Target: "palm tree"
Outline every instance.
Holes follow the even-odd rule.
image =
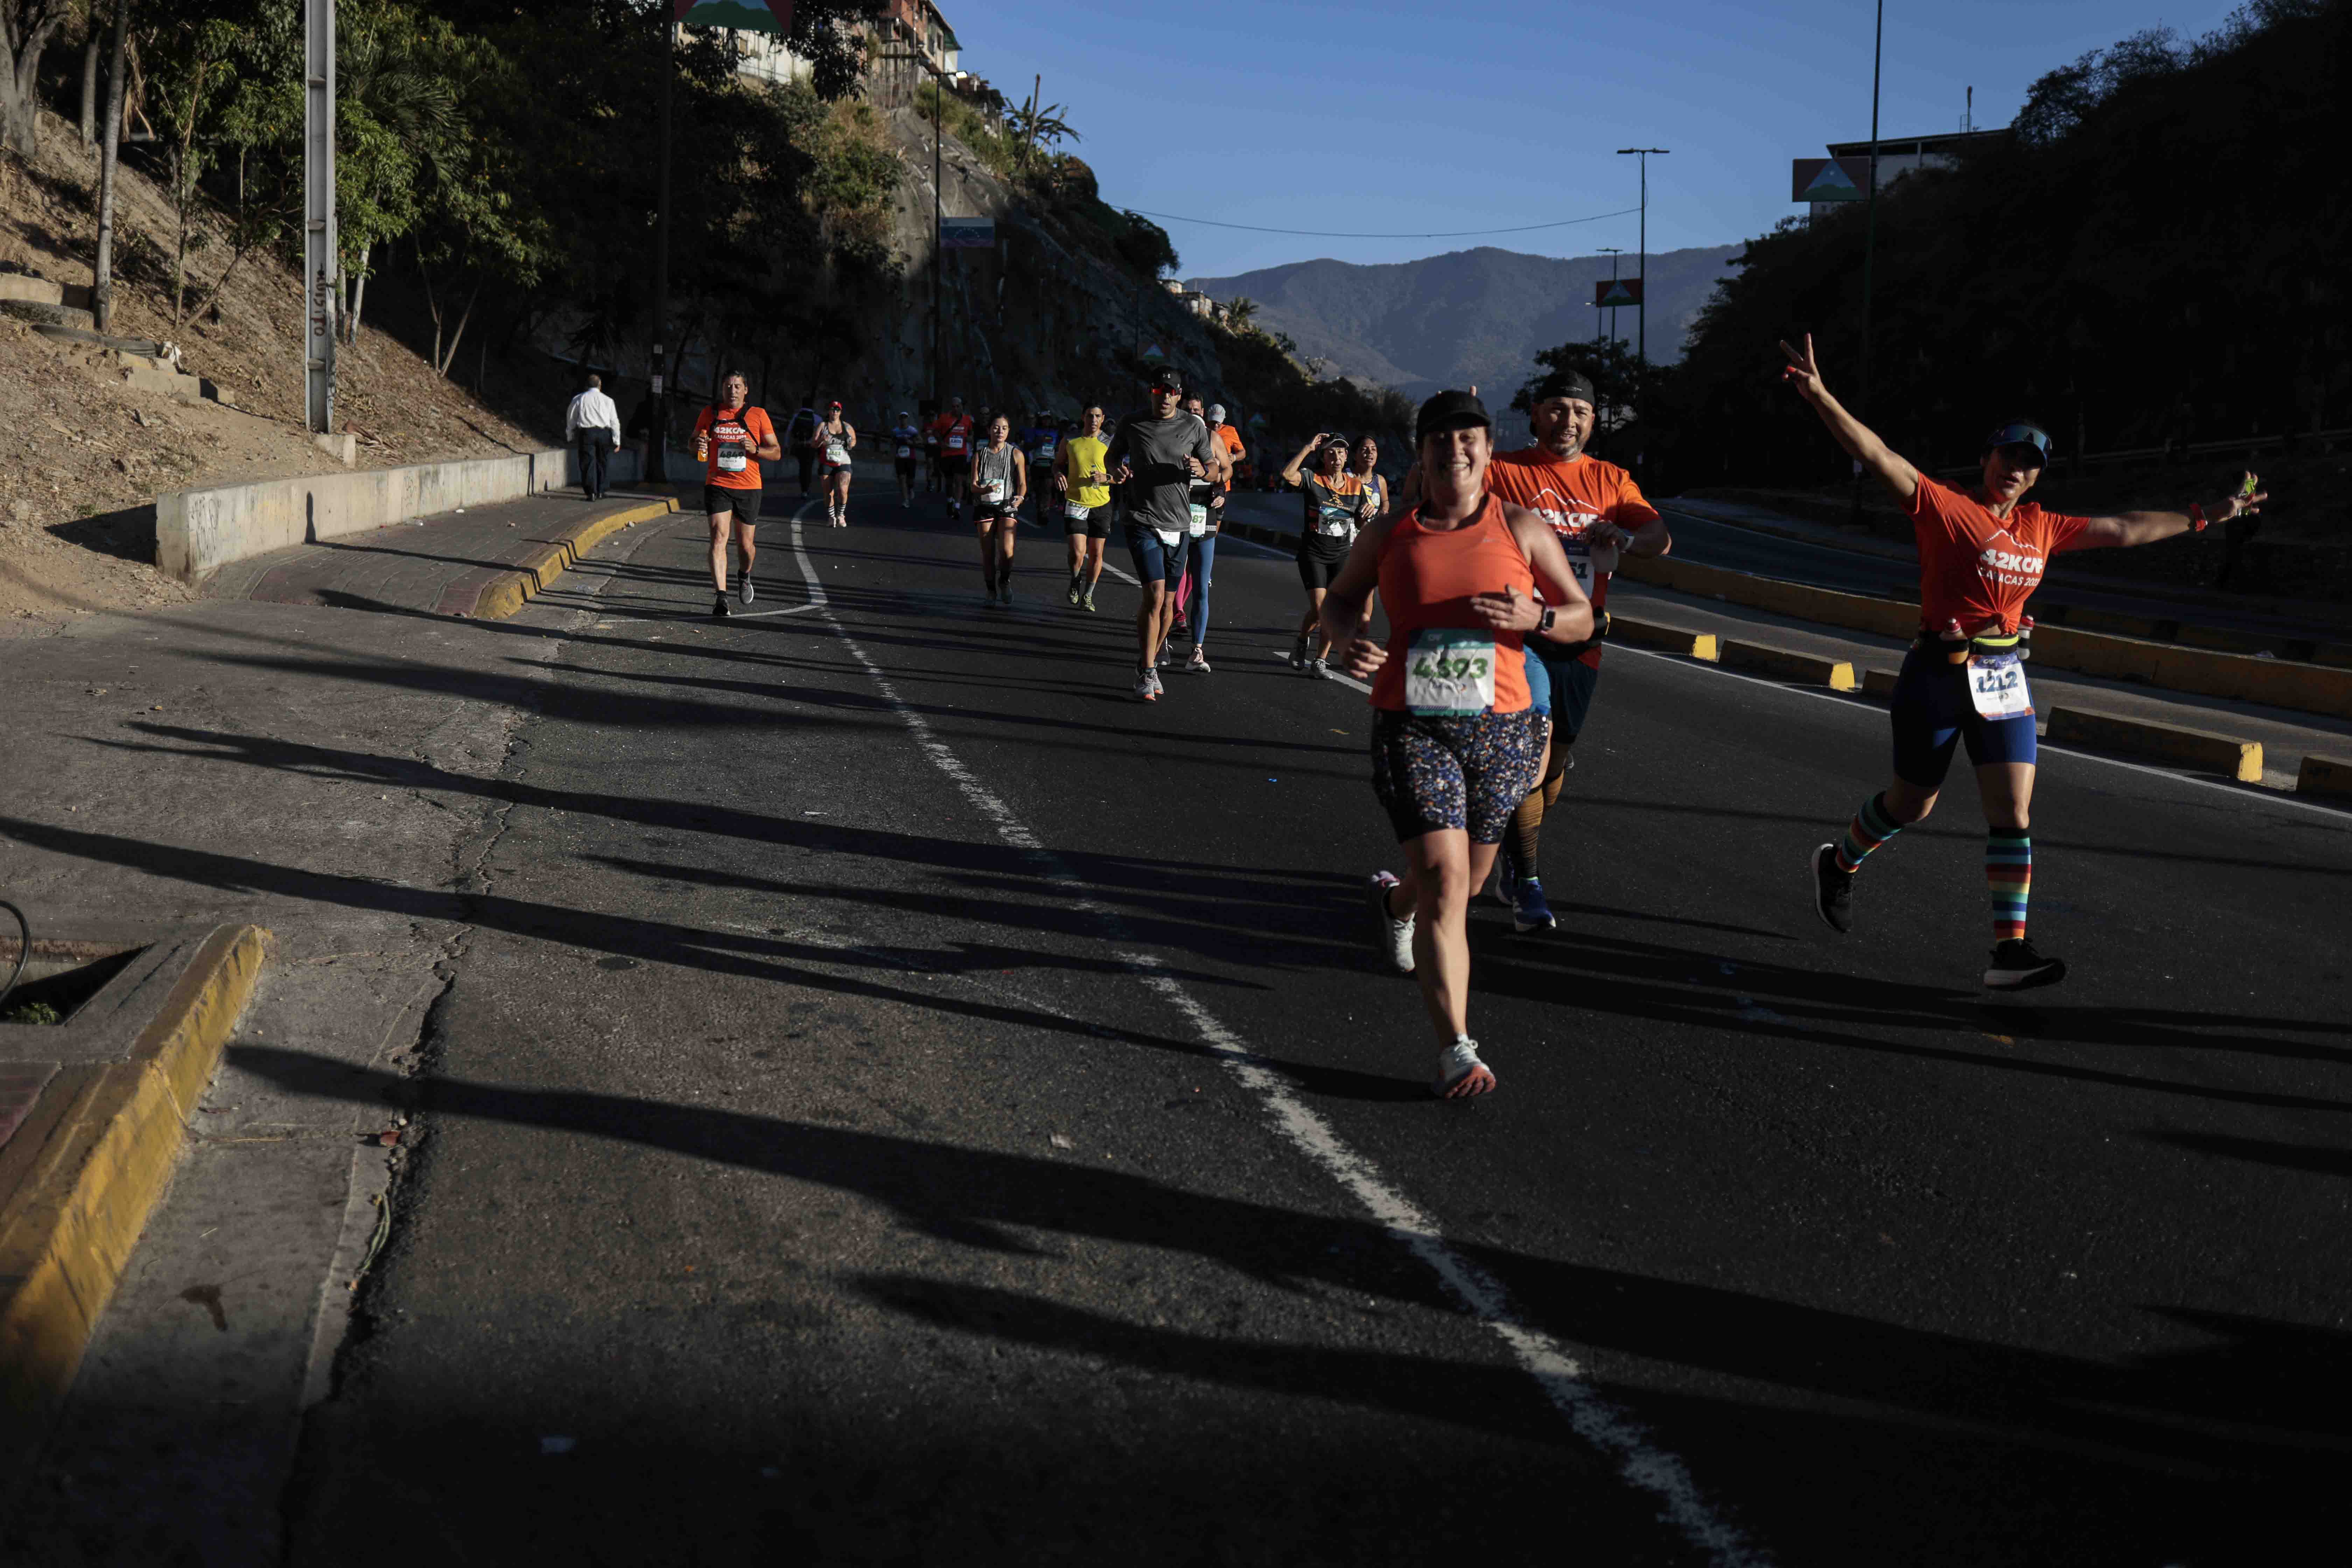
[[[1033,77],[1033,94],[1026,103],[1011,112],[1008,119],[1024,149],[1023,159],[1024,164],[1041,147],[1082,139],[1060,117],[1066,111],[1067,104],[1041,105],[1042,75]]]

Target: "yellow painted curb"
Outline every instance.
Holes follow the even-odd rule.
[[[1719,660],[1719,639],[1716,634],[1697,632],[1611,614],[1608,640],[1674,653],[1706,661]]]
[[[47,1084],[34,1114],[9,1142],[9,1190],[0,1194],[0,1474],[28,1461],[70,1386],[90,1334],[117,1285],[153,1205],[168,1184],[190,1114],[214,1072],[261,968],[271,935],[260,927],[221,926],[207,936],[124,1061],[65,1067]]]
[[[2259,783],[2263,775],[2263,750],[2261,743],[2199,730],[2074,707],[2058,707],[2049,710],[2046,738],[2053,743],[2076,743],[2168,762],[2229,776],[2244,783]]]
[[[677,502],[673,499],[627,509],[584,522],[565,538],[532,552],[519,568],[501,574],[480,592],[474,613],[477,619],[508,619],[598,543],[621,529],[678,510]]]
[[[2304,759],[2298,773],[2297,793],[2352,798],[2352,760],[2308,754]]]
[[[1737,639],[1726,639],[1719,646],[1722,663],[1809,684],[1824,685],[1837,691],[1853,691],[1859,685],[1851,662],[1806,654],[1769,645]]]

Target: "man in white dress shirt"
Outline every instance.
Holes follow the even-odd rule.
[[[601,375],[590,374],[587,386],[570,402],[565,417],[565,438],[576,442],[580,480],[586,500],[601,500],[606,491],[607,459],[621,439],[621,425],[616,405],[602,389]]]

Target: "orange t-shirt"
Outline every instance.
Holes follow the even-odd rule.
[[[1221,484],[1221,490],[1230,494],[1234,461],[1239,458],[1246,448],[1238,432],[1230,425],[1221,425],[1212,431],[1213,437],[1220,443],[1227,454],[1227,475]]]
[[[1375,675],[1370,702],[1376,709],[1408,710],[1408,668],[1416,661],[1415,638],[1423,630],[1469,629],[1492,641],[1493,699],[1487,712],[1521,712],[1530,706],[1519,632],[1487,628],[1471,613],[1467,602],[1473,595],[1501,592],[1507,584],[1532,597],[1536,590],[1532,569],[1506,521],[1501,502],[1489,494],[1477,519],[1452,531],[1423,529],[1418,507],[1395,521],[1382,542],[1379,566],[1379,592],[1391,626],[1387,659]]]
[[[930,433],[942,454],[949,457],[970,457],[971,448],[974,422],[969,415],[953,417],[940,416],[930,426]]]
[[[2030,501],[2015,506],[2005,521],[1971,496],[1922,475],[1909,508],[1921,562],[1922,626],[1938,636],[1955,620],[1972,634],[1997,621],[2002,632],[2017,631],[2026,602],[2042,578],[2048,556],[2082,546],[2088,519],[2049,511]]]
[[[761,407],[749,405],[730,411],[708,406],[697,419],[697,438],[708,434],[709,444],[706,463],[705,485],[722,489],[758,489],[762,484],[757,449],[775,440],[775,432],[768,415]]]
[[[1495,456],[1487,470],[1486,489],[1507,502],[1536,511],[1555,528],[1580,585],[1592,604],[1597,623],[1618,558],[1615,548],[1592,549],[1584,537],[1594,522],[1606,521],[1633,531],[1659,516],[1626,469],[1582,453],[1564,461],[1540,446]],[[1601,654],[1598,644],[1580,656],[1580,661],[1597,668]]]

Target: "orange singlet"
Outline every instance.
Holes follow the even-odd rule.
[[[1494,700],[1487,712],[1520,712],[1530,706],[1518,632],[1486,628],[1468,607],[1472,595],[1502,592],[1507,584],[1530,596],[1537,591],[1532,569],[1506,521],[1502,501],[1489,492],[1475,518],[1450,531],[1423,528],[1418,506],[1395,522],[1383,542],[1379,565],[1379,591],[1391,624],[1387,659],[1376,673],[1370,702],[1376,709],[1407,710],[1407,671],[1416,634],[1429,628],[1472,628],[1490,636],[1496,650]]]

